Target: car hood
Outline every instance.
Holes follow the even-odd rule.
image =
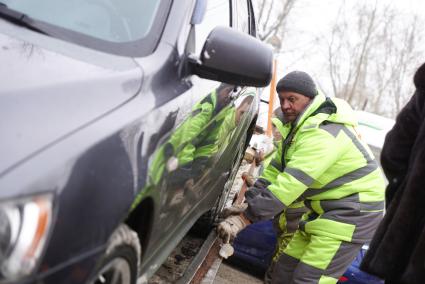
[[[0,175],[4,173],[32,155],[58,141],[62,138],[92,122],[135,96],[140,88],[142,76],[141,69],[135,64],[133,59],[106,54],[70,44],[59,40],[16,27],[11,27],[8,23],[0,22],[0,131],[1,135],[0,144]]]

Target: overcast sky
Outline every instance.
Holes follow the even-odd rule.
[[[308,57],[301,53],[296,53],[297,49],[312,49],[316,44],[313,37],[317,37],[329,35],[330,26],[334,23],[338,15],[338,11],[343,0],[298,0],[294,9],[291,13],[287,28],[289,32],[287,36],[282,43],[284,54],[276,54],[277,62],[277,80],[289,72],[295,70],[302,70],[311,74],[317,82],[318,73],[328,71],[320,68],[320,62],[323,62],[322,57],[327,55],[312,52]],[[378,0],[379,5],[391,4],[403,15],[407,18],[412,16],[416,12],[420,17],[425,18],[425,0]],[[374,0],[345,0],[346,4],[350,5],[360,1],[367,1],[367,3],[373,4]],[[263,91],[263,98],[267,100],[270,92],[268,87]],[[418,64],[424,61],[425,58],[418,59]]]
[[[288,25],[289,34],[282,44],[287,54],[277,55],[279,61],[278,68],[278,73],[280,77],[294,69],[303,69],[307,72],[309,68],[316,70],[316,67],[309,57],[308,65],[291,54],[288,58],[287,53],[295,50],[298,48],[307,48],[316,43],[312,40],[315,36],[319,36],[329,34],[330,27],[337,17],[339,9],[343,0],[298,0],[295,8],[290,17],[290,22]],[[401,14],[409,17],[414,13],[416,13],[425,19],[425,0],[379,0],[378,4],[389,4],[394,5]],[[345,0],[347,4],[359,2],[359,0]],[[372,3],[374,0],[362,0]]]

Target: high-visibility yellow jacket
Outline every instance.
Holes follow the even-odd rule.
[[[245,215],[253,221],[257,221],[272,218],[293,203],[302,200],[311,211],[305,215],[299,225],[299,229],[308,233],[327,236],[346,241],[363,243],[370,240],[383,215],[385,182],[377,163],[370,149],[359,137],[355,129],[357,124],[353,110],[345,101],[335,98],[330,99],[319,93],[294,123],[282,125],[278,127],[283,137],[282,141],[273,159],[253,187],[246,194],[246,199],[249,205]]]

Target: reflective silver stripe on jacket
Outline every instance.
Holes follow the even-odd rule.
[[[383,211],[385,207],[385,201],[379,201],[375,202],[366,202],[360,203],[360,211],[365,212]]]
[[[324,212],[320,216],[320,219],[325,219],[343,223],[355,225],[355,229],[352,236],[352,242],[366,242],[370,240],[376,228],[383,216],[384,206],[384,201],[370,202],[360,202],[359,197],[359,193],[356,193],[341,199],[313,201],[311,200],[305,200],[304,203],[311,211],[309,220],[300,222],[299,228],[305,231],[305,226],[309,221],[313,221],[315,216],[319,216],[314,210],[311,205],[312,202],[319,202],[321,208]]]
[[[315,180],[310,176],[301,170],[294,168],[290,168],[286,167],[284,171],[285,172],[292,176],[302,183],[307,186],[310,186]]]
[[[273,159],[272,160],[270,163],[270,165],[271,165],[277,169],[281,172],[283,171],[282,163],[279,163],[277,160]]]
[[[359,192],[354,194],[350,195],[340,199],[332,200],[320,200],[320,206],[325,212],[337,209],[344,210],[354,210],[358,212],[363,211],[380,211],[384,210],[384,201],[361,202],[359,196]],[[305,201],[306,206],[312,209],[310,199]]]
[[[385,207],[385,202],[381,201],[361,202],[359,199],[359,194],[357,193],[352,195],[345,197],[341,199],[329,200],[322,200],[318,201],[306,200],[304,202],[305,206],[314,212],[314,210],[311,204],[313,202],[319,202],[320,207],[324,212],[333,211],[333,214],[340,215],[340,216],[345,215],[348,211],[357,212],[357,213],[362,212],[374,212],[383,211]]]

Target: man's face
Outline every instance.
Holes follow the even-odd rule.
[[[307,106],[310,102],[312,98],[293,92],[288,92],[284,91],[286,92],[281,92],[278,94],[280,102],[281,109],[284,115],[284,118],[285,122],[294,122],[298,116]]]
[[[233,87],[229,87],[222,89],[218,94],[218,104],[223,107],[227,105],[231,102],[231,92],[233,91]]]

